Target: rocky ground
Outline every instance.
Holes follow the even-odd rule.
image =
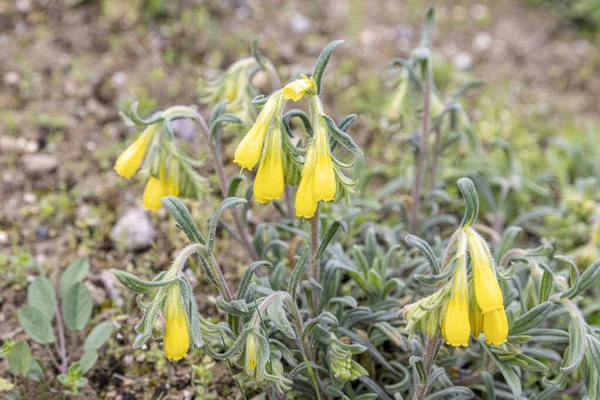
[[[164,210],[152,216],[140,208],[143,181],[128,182],[114,174],[111,167],[130,134],[117,112],[136,98],[148,112],[175,104],[198,104],[196,83],[213,78],[235,60],[247,54],[248,39],[261,34],[261,51],[275,62],[284,81],[298,72],[309,71],[323,46],[330,40],[343,38],[347,43],[336,53],[326,79],[328,110],[337,118],[354,111],[361,115],[353,134],[366,149],[369,164],[369,145],[382,147],[378,113],[388,93],[385,82],[391,76],[385,67],[392,58],[406,55],[418,43],[420,22],[426,8],[419,1],[367,0],[338,0],[326,2],[214,0],[166,2],[159,11],[141,7],[138,3],[113,0],[18,0],[0,3],[0,249],[0,341],[22,337],[14,313],[26,300],[25,284],[41,266],[50,277],[77,257],[89,255],[92,269],[89,283],[97,309],[95,322],[110,317],[124,325],[90,377],[85,393],[91,398],[102,397],[118,399],[175,398],[204,386],[221,398],[227,396],[229,382],[227,368],[219,362],[211,371],[211,360],[204,359],[196,371],[197,387],[189,386],[192,370],[188,364],[168,366],[156,344],[148,351],[131,351],[132,326],[137,320],[131,294],[121,291],[107,272],[109,268],[129,269],[148,277],[165,268],[184,241]],[[434,42],[449,69],[484,79],[488,84],[475,104],[473,119],[486,121],[489,102],[495,103],[494,116],[501,121],[505,112],[523,118],[532,130],[555,132],[571,120],[583,125],[597,121],[600,92],[600,55],[597,38],[562,26],[556,16],[516,0],[480,1],[476,3],[444,1],[437,8],[439,27]],[[202,172],[208,179],[204,200],[189,203],[202,228],[216,203],[217,185],[209,162]],[[222,265],[233,280],[248,261],[241,250],[222,241]],[[205,156],[203,142],[198,137],[186,145],[191,155]],[[210,307],[212,296],[197,289],[198,298],[209,316],[216,311]],[[510,137],[511,132],[494,125],[489,131]],[[0,363],[0,377],[7,375],[6,362]],[[232,154],[231,143],[225,147],[227,162]],[[268,86],[259,75],[259,87],[268,91]],[[228,161],[230,174],[239,172]],[[127,221],[137,222],[128,229]]]

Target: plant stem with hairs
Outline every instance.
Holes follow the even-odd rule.
[[[211,139],[209,128],[201,114],[196,111],[192,111],[194,114],[194,119],[200,127],[202,131],[211,151],[220,185],[222,195],[224,199],[228,197],[229,183],[222,160],[221,154],[216,146]],[[242,224],[240,215],[237,209],[233,209],[232,212],[234,223],[240,239],[247,252],[253,261],[258,261],[259,257],[251,243],[249,238],[249,234]]]
[[[310,225],[309,226],[310,254],[309,261],[311,278],[319,283],[320,267],[319,259],[316,256],[319,245],[320,213],[320,203],[318,203],[315,214],[309,221]],[[318,308],[318,292],[314,291],[312,296],[313,300],[313,310],[316,316]]]
[[[430,114],[430,96],[433,77],[431,55],[429,54],[425,61],[426,63],[426,74],[425,85],[423,90],[424,102],[422,127],[420,135],[420,142],[417,166],[413,188],[413,205],[411,213],[410,230],[412,234],[418,234],[419,228],[419,220],[418,216],[421,205],[421,197],[422,181],[424,173],[427,156],[427,148],[429,132]]]

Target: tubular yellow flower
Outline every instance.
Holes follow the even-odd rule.
[[[308,91],[312,91],[315,87],[315,83],[313,79],[302,75],[302,79],[298,79],[290,83],[284,87],[283,92],[286,100],[292,100],[295,102],[299,101]]]
[[[164,347],[166,355],[169,360],[179,360],[187,356],[187,352],[189,348],[189,333],[185,314],[181,300],[179,285],[175,284],[169,287],[166,308],[166,328],[164,338]]]
[[[143,197],[143,203],[145,208],[152,211],[158,211],[162,206],[161,198],[167,196],[169,193],[169,187],[167,183],[161,178],[161,179],[151,176],[148,181],[146,185]]]
[[[246,348],[245,374],[249,376],[253,376],[257,365],[258,349],[257,344],[257,340],[254,333],[250,333],[247,337]]]
[[[117,159],[114,166],[114,170],[121,176],[127,179],[131,178],[137,171],[141,165],[150,142],[153,137],[155,131],[158,124],[156,122],[155,124],[149,125],[143,132]]]
[[[237,146],[234,156],[234,163],[245,169],[252,170],[258,161],[262,150],[268,128],[279,105],[283,94],[279,91],[273,94],[267,101],[252,127]]]
[[[470,251],[474,277],[473,279],[476,299],[479,306],[484,314],[496,310],[504,309],[502,292],[496,278],[493,262],[485,241],[471,228],[466,228],[469,251]]]
[[[477,303],[470,305],[473,309],[469,316],[472,335],[475,338],[479,337],[482,331],[483,327],[484,316],[479,307]]]
[[[284,179],[283,158],[281,140],[282,133],[278,122],[269,134],[269,138],[259,166],[254,185],[254,196],[256,200],[263,204],[272,200],[278,200],[282,198],[284,190]]]
[[[166,187],[166,192],[165,196],[172,196],[179,197],[180,193],[180,183],[179,164],[171,159],[171,164],[169,167],[169,173],[165,179]]]
[[[488,344],[500,345],[507,341],[508,329],[508,324],[506,315],[504,309],[500,309],[492,311],[483,314],[483,330]]]
[[[455,346],[467,346],[470,333],[470,328],[468,306],[468,296],[466,274],[466,270],[464,264],[460,263],[455,269],[450,297],[442,324],[442,328],[443,336],[450,345]]]
[[[317,207],[318,201],[331,201],[335,199],[337,184],[328,139],[328,129],[322,117],[318,117],[318,121],[316,125],[314,137],[309,145],[300,183],[296,198],[296,214],[300,217],[310,218],[314,216]]]

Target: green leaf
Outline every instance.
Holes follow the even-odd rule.
[[[245,299],[246,295],[254,274],[257,269],[264,266],[272,269],[272,264],[267,261],[263,260],[261,261],[257,261],[250,264],[246,269],[238,287],[238,290],[236,298],[239,299]]]
[[[482,371],[481,375],[483,380],[484,386],[485,386],[486,400],[496,400],[495,391],[494,381],[492,376],[486,371]]]
[[[16,376],[20,375],[26,377],[30,371],[32,362],[32,357],[29,345],[23,341],[18,341],[12,348],[8,356],[8,362],[11,373]]]
[[[404,240],[409,244],[419,249],[429,262],[433,275],[439,275],[441,268],[433,251],[427,242],[414,235],[407,235]]]
[[[323,237],[317,251],[315,258],[320,259],[324,253],[327,247],[333,238],[340,228],[346,233],[348,230],[348,224],[344,221],[340,220],[336,220],[331,224],[326,233]]]
[[[364,154],[360,148],[354,141],[350,135],[344,131],[338,128],[333,119],[326,115],[322,115],[333,138],[345,148],[350,151],[356,154]]]
[[[578,291],[579,283],[579,271],[577,266],[573,260],[566,256],[558,255],[553,258],[559,261],[566,263],[570,268],[570,288],[565,292],[560,295],[561,298],[570,297]]]
[[[461,227],[468,226],[472,225],[477,218],[479,211],[479,201],[476,189],[472,181],[468,178],[462,178],[458,180],[458,185],[466,204],[465,214],[461,223]]]
[[[295,303],[296,300],[297,292],[297,288],[299,280],[303,273],[308,263],[308,259],[309,255],[308,247],[307,245],[295,266],[289,281],[288,288],[288,293],[290,293]]]
[[[114,269],[111,269],[111,271],[117,278],[121,283],[129,289],[137,293],[145,293],[152,289],[163,287],[169,285],[175,281],[175,278],[168,280],[157,279],[152,281],[148,281],[142,280],[138,278],[134,275],[127,272]]]
[[[296,339],[296,335],[290,323],[287,318],[284,307],[283,297],[279,296],[267,308],[266,312],[268,317],[273,324],[283,333],[288,337],[292,339]]]
[[[240,184],[246,179],[245,175],[239,175],[239,174],[234,176],[231,180],[229,184],[228,195],[228,197],[235,197],[237,193],[237,190]]]
[[[233,197],[229,197],[221,202],[217,208],[213,217],[211,221],[209,229],[208,246],[208,251],[212,253],[215,244],[217,227],[222,213],[227,209],[235,207],[241,204],[247,203],[247,200],[243,198]]]
[[[300,119],[306,131],[311,138],[314,135],[310,119],[306,113],[298,109],[294,109],[289,111],[283,115],[281,120],[284,127],[289,136],[292,136],[292,131],[290,125],[290,120],[296,117]]]
[[[77,283],[68,291],[62,303],[61,308],[64,321],[67,327],[71,330],[82,330],[90,320],[92,313],[93,306],[92,301],[92,297],[89,291],[83,283]]]
[[[465,387],[458,386],[449,387],[438,391],[424,398],[427,400],[457,399],[470,399],[474,398],[473,392],[469,389]]]
[[[50,322],[43,313],[33,306],[23,306],[18,311],[18,320],[21,326],[30,337],[33,340],[41,344],[53,343],[56,340]]]
[[[436,19],[435,14],[435,9],[433,6],[428,9],[428,11],[426,15],[425,22],[422,34],[422,46],[431,46],[433,32],[435,28],[435,23]]]
[[[585,344],[585,323],[580,316],[574,316],[569,327],[569,345],[567,354],[563,362],[564,366],[560,368],[561,372],[566,373],[564,374],[570,373],[576,369],[580,365],[584,358]]]
[[[88,372],[96,363],[98,358],[98,354],[97,350],[93,349],[89,349],[91,350],[86,350],[79,360],[79,362],[82,374],[84,374]]]
[[[542,323],[547,317],[553,307],[553,303],[548,301],[547,301],[533,308],[523,315],[516,319],[510,331],[510,335],[516,335],[527,332],[529,330],[536,327]]]
[[[596,370],[596,372],[600,374],[600,340],[591,334],[586,334],[587,343],[587,347],[591,357],[590,357]]]
[[[110,338],[114,330],[114,325],[112,321],[104,321],[94,327],[90,333],[89,333],[84,342],[84,351],[97,350],[101,348]]]
[[[516,397],[520,397],[522,392],[522,387],[520,378],[511,367],[507,365],[503,362],[499,360],[496,354],[495,354],[486,347],[488,353],[504,377],[514,396]]]
[[[543,274],[540,286],[540,301],[547,301],[549,297],[551,291],[553,287],[554,280],[554,276],[552,272],[546,269]]]
[[[198,229],[193,219],[186,206],[175,196],[166,196],[161,199],[162,202],[175,219],[179,228],[182,229],[188,238],[192,243],[198,243],[206,245],[206,241]]]
[[[600,276],[600,259],[599,259],[589,266],[581,275],[579,281],[580,283],[577,290],[571,294],[570,298],[574,298],[582,292],[593,285]]]
[[[72,286],[78,283],[83,281],[87,275],[89,271],[89,260],[86,256],[85,258],[81,258],[72,262],[69,266],[63,273],[60,279],[59,286],[59,295],[61,299],[64,299],[67,293]]]
[[[29,304],[39,310],[51,321],[55,312],[55,307],[56,301],[54,288],[51,282],[46,278],[42,276],[39,276],[30,283],[27,295]]]
[[[316,63],[314,70],[313,77],[315,81],[317,90],[317,94],[320,94],[322,90],[322,86],[321,83],[323,75],[331,56],[336,47],[345,42],[342,40],[337,40],[329,43],[324,49],[320,55]]]

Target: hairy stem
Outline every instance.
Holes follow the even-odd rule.
[[[59,370],[63,374],[67,372],[68,366],[68,357],[66,348],[66,344],[65,335],[62,316],[58,301],[55,301],[55,309],[56,321],[59,343],[59,349],[61,362]]]
[[[194,119],[200,127],[209,146],[214,162],[220,185],[221,192],[224,199],[228,197],[229,183],[225,170],[220,152],[216,145],[211,140],[209,128],[201,114],[192,109],[188,109],[193,113]],[[259,257],[252,245],[250,241],[248,233],[242,224],[240,215],[237,209],[233,209],[232,212],[235,226],[242,244],[253,261],[258,261]]]
[[[320,204],[318,202],[314,217],[309,220],[310,246],[310,255],[309,257],[310,273],[311,278],[318,282],[319,282],[320,270],[320,265],[319,260],[316,256],[319,245],[319,230],[320,226],[319,222],[320,212]],[[313,301],[313,311],[316,315],[318,308],[318,294],[315,290],[312,297]]]
[[[441,127],[439,123],[435,130],[435,137],[434,148],[432,154],[432,159],[430,175],[429,184],[429,190],[432,191],[435,187],[437,164],[440,150],[441,146]]]
[[[421,133],[417,166],[413,188],[413,205],[411,215],[411,219],[410,230],[412,234],[418,234],[419,228],[419,220],[418,216],[421,205],[421,200],[422,178],[424,174],[425,164],[427,157],[427,148],[429,132],[430,114],[430,95],[433,76],[432,69],[431,57],[429,56],[426,61],[426,78],[423,92],[424,100],[423,117]]]
[[[436,350],[438,346],[439,334],[436,334],[435,337],[430,337],[428,341],[424,356],[424,366],[426,377],[429,378],[431,370],[431,368],[434,363],[436,354]],[[425,398],[427,386],[427,382],[420,382],[416,389],[415,394],[413,400],[422,400]]]

